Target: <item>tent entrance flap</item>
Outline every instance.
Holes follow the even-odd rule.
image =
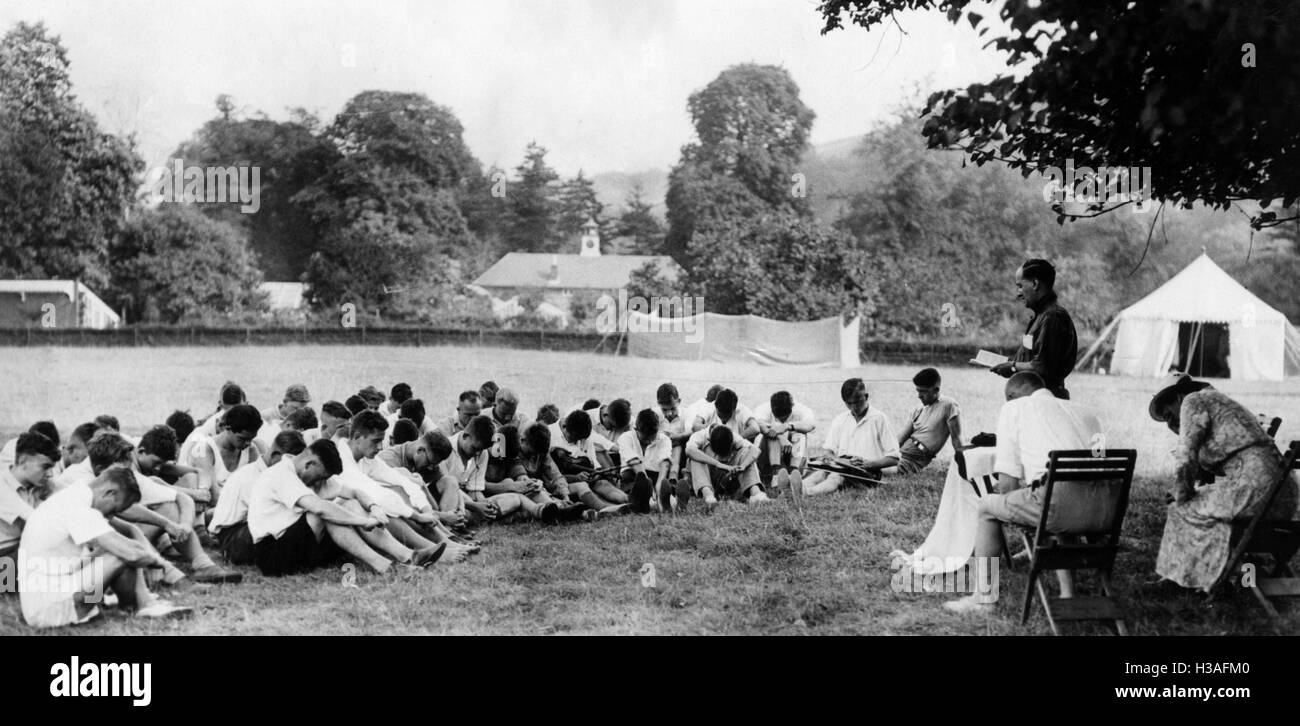
[[[1178,355],[1176,363],[1176,369],[1194,377],[1230,378],[1229,355],[1229,333],[1227,324],[1191,322],[1180,322],[1178,334]]]

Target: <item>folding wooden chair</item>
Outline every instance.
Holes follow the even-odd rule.
[[[1271,519],[1267,514],[1295,471],[1300,471],[1300,441],[1292,441],[1284,459],[1284,470],[1278,480],[1272,483],[1262,506],[1254,516],[1234,520],[1232,524],[1231,550],[1226,568],[1211,589],[1211,595],[1242,569],[1243,559],[1258,560],[1266,556],[1272,559],[1272,567],[1267,574],[1256,574],[1252,587],[1245,577],[1238,579],[1243,586],[1248,587],[1271,617],[1278,618],[1278,613],[1269,597],[1300,597],[1300,579],[1290,565],[1290,561],[1300,547],[1300,522],[1292,512],[1284,519]]]
[[[1273,417],[1265,426],[1266,432],[1270,438],[1275,438],[1278,431],[1282,423],[1282,419],[1279,417]],[[1261,420],[1263,420],[1264,415],[1261,413]]]
[[[1036,589],[1053,633],[1059,635],[1058,623],[1065,621],[1104,621],[1109,623],[1119,635],[1128,635],[1123,612],[1115,597],[1111,576],[1118,549],[1122,524],[1126,513],[1136,460],[1136,449],[1105,450],[1101,456],[1090,450],[1063,450],[1050,452],[1048,468],[1043,481],[1042,513],[1036,528],[1020,527],[1020,532],[1031,557],[1022,613],[1022,624],[1027,623]],[[1076,494],[1075,489],[1082,487],[1109,487],[1112,499],[1108,521],[1099,522],[1091,531],[1052,532],[1048,527],[1054,496],[1059,499]],[[1092,570],[1096,572],[1101,591],[1100,595],[1064,599],[1050,597],[1044,579],[1057,570]]]

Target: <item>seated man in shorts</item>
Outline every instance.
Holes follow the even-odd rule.
[[[112,466],[87,482],[75,483],[53,494],[32,513],[24,530],[18,554],[20,603],[24,619],[30,627],[47,628],[86,623],[99,616],[105,590],[112,590],[123,610],[134,610],[136,618],[184,617],[192,611],[157,598],[147,589],[145,571],[151,569],[166,569],[169,565],[137,529],[115,518],[140,499],[135,473],[124,466]]]
[[[755,412],[755,418],[762,435],[759,439],[760,453],[760,474],[765,474],[767,481],[776,482],[778,492],[788,485],[790,470],[801,470],[806,459],[808,434],[816,428],[815,415],[809,407],[796,402],[788,391],[779,391],[771,395],[769,402],[760,405]]]
[[[20,435],[15,442],[14,459],[11,465],[0,469],[0,566],[11,565],[19,547],[24,526],[35,510],[51,493],[52,472],[59,455],[57,446],[48,438],[42,434],[29,431]]]
[[[286,457],[263,473],[254,484],[249,496],[247,522],[254,545],[256,565],[264,575],[275,577],[303,573],[331,563],[345,556],[378,573],[409,574],[439,560],[445,546],[418,554],[400,543],[384,528],[387,518],[382,505],[337,479],[344,469],[338,446],[332,441],[318,440],[296,457]]]
[[[1003,522],[1037,527],[1041,518],[1043,489],[1041,484],[1046,471],[1050,451],[1091,449],[1094,437],[1102,431],[1097,417],[1068,400],[1055,397],[1037,373],[1026,371],[1013,374],[1006,384],[1006,401],[998,416],[995,467],[998,477],[997,492],[979,499],[979,520],[974,551],[975,562],[995,560],[1001,555]],[[1054,531],[1087,530],[1091,522],[1108,520],[1110,492],[1103,486],[1088,488],[1086,495],[1061,498],[1054,502],[1052,516]],[[998,599],[998,592],[991,582],[980,582],[970,596],[945,603],[945,609],[964,614],[985,614],[992,611]],[[1057,571],[1062,598],[1073,597],[1073,582],[1068,571]],[[994,567],[977,567],[974,571],[987,575]]]
[[[592,521],[602,516],[622,514],[630,511],[628,496],[616,483],[617,477],[610,472],[612,464],[607,452],[613,447],[612,443],[592,430],[592,418],[586,411],[576,410],[566,415],[560,422],[549,427],[551,443],[551,455],[557,468],[567,481],[571,498],[575,497],[590,509],[584,515]]]
[[[869,406],[865,383],[859,378],[850,378],[841,385],[841,397],[847,410],[832,420],[823,447],[829,454],[821,460],[830,463],[841,463],[863,472],[865,479],[847,474],[817,470],[804,479],[798,471],[790,472],[790,492],[796,497],[834,492],[845,484],[864,482],[879,482],[883,470],[897,465],[899,457],[897,438],[888,419],[881,410]]]
[[[233,565],[254,564],[255,552],[252,538],[247,525],[248,500],[254,483],[268,468],[277,464],[285,456],[296,456],[306,448],[302,435],[296,431],[284,430],[275,436],[267,453],[249,464],[241,467],[228,477],[222,489],[208,526],[226,560]]]

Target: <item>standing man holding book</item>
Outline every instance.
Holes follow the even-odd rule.
[[[1054,287],[1056,271],[1049,261],[1037,258],[1028,260],[1016,271],[1017,298],[1034,313],[1029,322],[1020,347],[1009,361],[994,366],[989,369],[1007,379],[1017,372],[1030,371],[1037,373],[1044,381],[1048,390],[1057,398],[1069,400],[1070,396],[1065,386],[1065,378],[1073,371],[1077,357],[1077,337],[1075,328],[1069,313],[1059,305]]]

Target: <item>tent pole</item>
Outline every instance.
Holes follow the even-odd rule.
[[[1096,353],[1120,321],[1121,317],[1116,315],[1116,318],[1107,326],[1084,354],[1076,362],[1076,369],[1081,369]]]

